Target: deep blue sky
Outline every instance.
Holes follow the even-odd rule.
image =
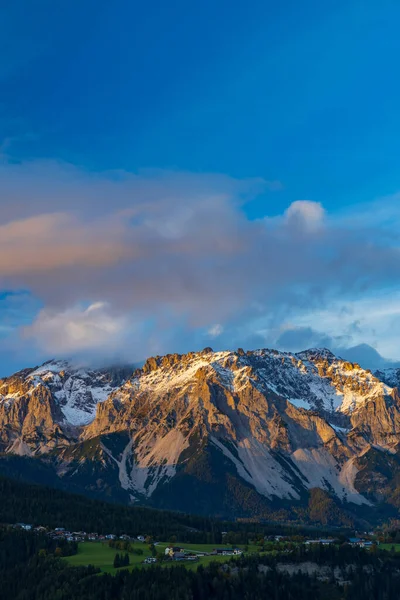
[[[281,215],[294,200],[309,200],[322,204],[330,217],[346,211],[363,213],[365,204],[382,197],[395,195],[400,190],[400,83],[398,62],[400,54],[400,4],[395,1],[313,0],[232,2],[219,0],[146,2],[91,0],[16,0],[0,8],[1,63],[0,68],[0,112],[1,152],[5,166],[46,161],[73,165],[86,174],[116,170],[135,174],[143,169],[163,169],[196,174],[221,174],[236,179],[260,178],[281,183],[281,191],[262,191],[244,207],[249,219]],[[25,313],[17,310],[13,323],[24,324],[45,301],[34,292]],[[1,195],[0,204],[13,203],[13,196]],[[3,281],[3,290],[16,288],[16,284]],[[399,202],[391,200],[391,210]],[[63,210],[70,204],[64,199]]]
[[[255,176],[281,180],[287,190],[276,203],[277,212],[289,197],[322,199],[327,208],[334,208],[336,203],[354,202],[397,191],[399,166],[400,86],[398,74],[400,5],[394,1],[253,1],[245,4],[219,0],[154,2],[68,0],[59,2],[18,0],[2,11],[1,109],[3,136],[22,136],[12,146],[16,157],[56,157],[94,170],[112,168],[134,170],[145,167],[171,167],[185,170],[221,172],[237,177]]]

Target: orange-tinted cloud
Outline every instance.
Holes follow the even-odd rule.
[[[201,174],[149,172],[139,175],[120,173],[94,175],[55,165],[31,164],[0,168],[0,286],[9,289],[28,289],[44,303],[44,309],[26,332],[46,348],[71,348],[94,347],[100,344],[98,335],[109,336],[110,345],[118,345],[132,322],[131,337],[145,355],[149,352],[143,346],[144,331],[135,329],[138,322],[152,321],[154,345],[162,338],[170,342],[169,330],[183,342],[183,328],[193,334],[199,327],[212,332],[217,322],[220,343],[228,340],[232,326],[250,329],[258,319],[281,322],[291,310],[310,310],[324,305],[331,297],[351,293],[355,294],[400,280],[399,251],[392,238],[385,238],[385,232],[331,220],[319,202],[294,201],[280,217],[269,218],[268,207],[264,220],[251,220],[245,213],[244,202],[271,185],[258,179],[238,181],[225,176]],[[87,306],[102,306],[101,310],[88,314]],[[57,330],[69,344],[63,346]]]

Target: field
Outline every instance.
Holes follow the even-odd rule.
[[[108,546],[107,542],[83,542],[78,544],[78,554],[64,558],[73,566],[83,566],[92,565],[100,568],[103,572],[114,573],[118,570],[113,567],[113,563],[115,555],[118,551]],[[129,554],[131,566],[132,567],[140,565],[144,558],[151,555],[146,545],[144,544],[132,544],[135,549],[140,547],[145,553],[141,556],[133,554]]]
[[[107,542],[83,542],[78,544],[78,554],[64,558],[71,566],[83,566],[92,565],[101,569],[101,571],[108,573],[115,573],[118,569],[113,568],[114,555],[119,551],[109,547]],[[130,568],[139,567],[145,567],[141,564],[145,558],[151,555],[147,544],[138,542],[130,544],[135,550],[139,549],[143,550],[143,555],[129,554],[130,562]],[[198,561],[190,563],[191,562],[164,563],[167,565],[180,565],[184,564],[187,568],[196,569],[200,564],[206,565],[213,561],[225,561],[231,557],[224,556],[207,556],[199,557]],[[182,547],[193,552],[210,552],[217,547],[228,547],[230,546],[218,545],[194,544],[177,544]],[[159,543],[156,547],[157,552],[163,552],[169,544],[165,543]],[[257,552],[256,546],[249,546],[249,552]]]
[[[379,549],[381,550],[385,550],[392,551],[390,550],[394,547],[396,552],[400,552],[400,544],[384,544],[384,543],[379,545]]]

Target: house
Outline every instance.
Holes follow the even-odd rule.
[[[17,523],[16,526],[27,531],[33,530],[32,529],[32,525],[23,523]]]
[[[141,542],[145,542],[145,537],[143,535],[139,535],[138,537],[137,535],[137,540]]]
[[[221,555],[226,556],[230,556],[234,554],[234,551],[231,549],[227,549],[217,548],[219,549],[214,549],[213,554]]]
[[[157,559],[153,557],[148,557],[142,562],[145,564],[149,564],[156,563],[156,561]]]
[[[237,548],[236,547],[233,551],[234,556],[235,555],[239,555],[243,554],[243,551]]]
[[[173,560],[176,561],[178,561],[185,560],[186,556],[184,552],[174,552],[173,556]]]
[[[112,534],[109,534],[104,537],[109,540],[114,540],[116,539],[116,535]]]
[[[358,545],[362,542],[365,541],[360,538],[356,537],[352,537],[348,540],[351,545]]]
[[[172,558],[173,554],[173,548],[169,547],[167,547],[164,552],[165,556],[171,556]]]
[[[372,541],[364,540],[358,545],[363,548],[370,548],[375,544]]]

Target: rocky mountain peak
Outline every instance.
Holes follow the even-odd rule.
[[[395,374],[373,374],[358,365],[338,358],[326,348],[320,349],[314,348],[298,353],[283,352],[271,349],[262,349],[245,352],[241,349],[234,351],[214,352],[208,348],[203,351],[152,357],[148,359],[142,369],[138,369],[127,386],[127,390],[132,385],[135,389],[159,391],[181,387],[188,384],[199,371],[205,378],[213,376],[232,392],[249,382],[264,393],[273,393],[289,401],[298,407],[315,410],[322,410],[333,413],[338,412],[350,414],[369,399],[392,394],[392,387],[385,382],[389,380],[395,384]]]
[[[320,360],[327,360],[332,362],[338,359],[329,349],[325,348],[311,348],[304,351],[297,353],[296,356],[303,360],[311,360],[315,361]]]
[[[115,489],[124,490],[132,501],[166,503],[160,491],[174,489],[182,478],[192,481],[200,473],[210,482],[237,478],[240,484],[265,499],[281,498],[299,502],[309,488],[320,487],[354,503],[367,503],[371,501],[361,493],[358,479],[370,452],[398,453],[400,428],[400,401],[396,386],[398,371],[374,373],[334,356],[329,350],[313,348],[297,354],[270,349],[218,351],[206,348],[201,351],[150,357],[140,369],[118,367],[91,369],[63,360],[48,361],[39,367],[24,370],[0,381],[0,449],[13,453],[51,453],[59,476],[96,487],[111,479]]]
[[[37,448],[51,448],[58,441],[47,443],[49,438],[53,439],[57,431],[61,432],[65,427],[86,425],[94,419],[97,404],[106,400],[110,393],[123,383],[131,373],[133,369],[117,368],[95,370],[76,365],[66,360],[50,360],[37,367],[22,370],[14,375],[0,380],[0,434],[5,447],[13,447],[14,441],[29,430],[29,437],[33,452]],[[59,442],[65,443],[65,435],[60,435]]]
[[[396,367],[389,367],[389,368],[378,370],[374,373],[375,377],[383,382],[387,385],[391,387],[395,387],[400,388],[400,368]]]

